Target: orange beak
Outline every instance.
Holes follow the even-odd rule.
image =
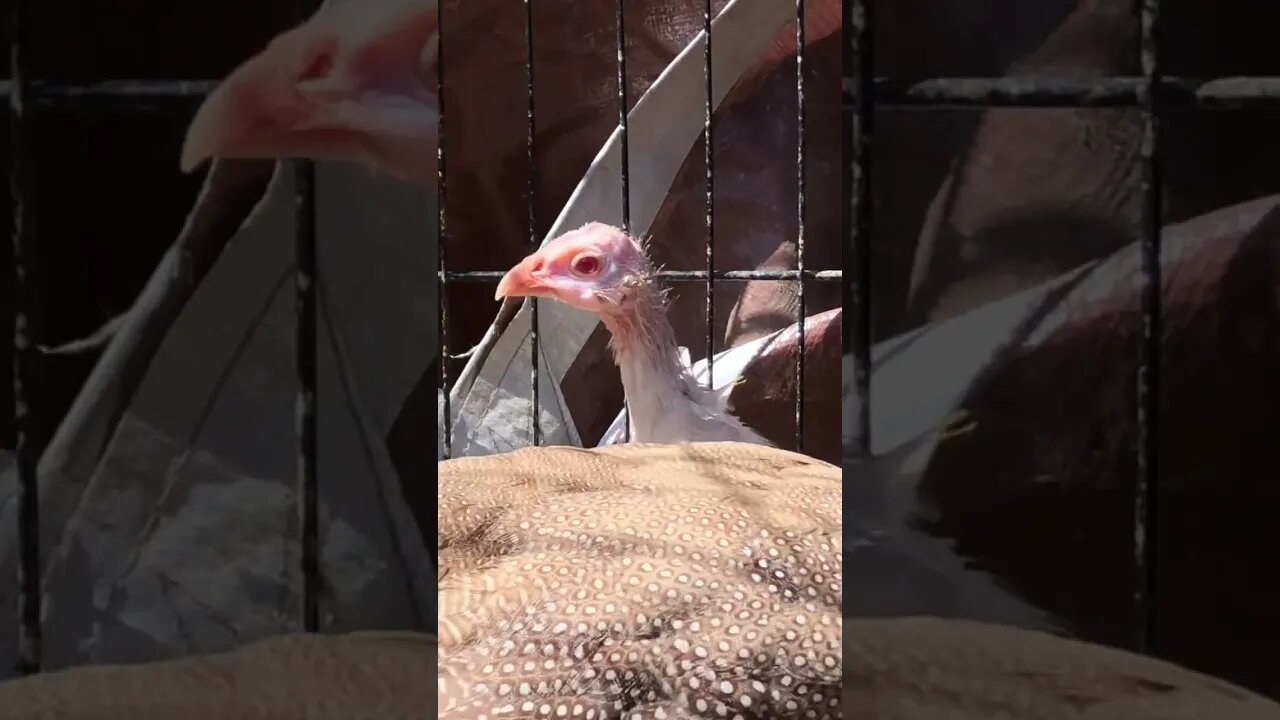
[[[495,300],[507,298],[549,296],[552,290],[544,282],[545,273],[544,269],[545,261],[540,254],[536,253],[527,257],[507,272],[499,283],[495,292]]]

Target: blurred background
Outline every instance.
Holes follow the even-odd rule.
[[[942,417],[949,429],[922,457],[892,446],[845,467],[855,503],[859,483],[905,493],[865,504],[868,540],[848,555],[851,613],[876,615],[921,613],[996,619],[1126,647],[1146,638],[1153,652],[1280,698],[1274,648],[1280,641],[1280,584],[1271,555],[1280,543],[1280,453],[1274,441],[1280,408],[1280,231],[1271,198],[1280,204],[1280,103],[1169,103],[1159,110],[1155,187],[1165,241],[1157,465],[1154,591],[1140,604],[1134,513],[1138,451],[1137,390],[1141,317],[1136,248],[1143,230],[1142,114],[1137,108],[925,108],[887,101],[875,104],[871,157],[872,340],[881,345],[926,329],[956,328],[881,393],[872,373],[872,437],[881,411],[931,399],[892,390],[949,375],[980,327],[991,353],[955,381],[960,399]],[[200,430],[200,443],[123,442],[117,413],[89,468],[61,466],[67,488],[97,487],[98,511],[83,514],[74,499],[51,499],[50,546],[60,559],[48,578],[47,665],[142,659],[224,647],[295,626],[293,551],[286,548],[293,467],[292,347],[264,345],[240,370],[243,396],[278,387],[251,429],[234,403],[207,396],[190,406],[168,401],[206,349],[204,335],[166,340],[171,377],[150,377],[135,421]],[[76,89],[38,100],[28,123],[45,344],[56,347],[90,336],[131,306],[183,230],[206,176],[177,171],[183,133],[206,88],[118,103],[91,89],[105,81],[218,80],[307,13],[289,4],[46,0],[30,4],[29,73],[38,83]],[[410,567],[432,533],[420,524],[430,505],[424,449],[431,390],[420,365],[435,352],[435,196],[339,163],[320,165],[317,206],[335,214],[320,222],[322,265],[349,266],[368,254],[353,235],[405,238],[402,273],[386,283],[380,267],[354,273],[336,324],[359,350],[320,361],[321,482],[334,516],[325,521],[326,629],[421,626],[430,606]],[[875,4],[873,74],[900,88],[934,77],[1102,78],[1141,75],[1138,4],[1127,0],[904,0]],[[231,267],[267,269],[228,279],[190,305],[203,318],[228,318],[217,352],[253,344],[239,328],[292,313],[290,177],[271,182],[272,162],[230,163],[222,197],[187,232],[215,257],[233,236]],[[1162,73],[1194,81],[1280,74],[1272,41],[1280,7],[1268,0],[1163,1],[1159,42]],[[101,345],[44,356],[48,380],[44,411],[54,427],[71,407],[103,350]],[[11,247],[0,245],[0,334],[13,334]],[[579,160],[555,169],[543,202],[554,208],[587,166]],[[462,184],[451,198],[475,219],[469,237],[485,235],[483,194]],[[517,141],[524,137],[524,77],[502,84]],[[392,377],[362,411],[342,378]],[[360,487],[399,488],[415,515],[395,520],[392,501],[370,501]],[[0,622],[0,675],[14,667],[16,622]],[[13,530],[13,484],[0,486],[0,514]],[[0,411],[0,447],[14,448],[13,414]],[[325,485],[346,458],[358,483]],[[1017,296],[1008,333],[990,314]],[[257,224],[241,232],[243,218],[265,196],[271,197]],[[511,182],[523,185],[524,151],[516,141]],[[12,376],[12,348],[0,342],[0,374]],[[0,225],[11,227],[10,194],[0,194]],[[6,575],[13,569],[11,536],[0,539]],[[207,577],[177,572],[191,566],[228,568]],[[0,165],[9,166],[8,125],[0,136]],[[13,384],[2,382],[0,408],[14,406]],[[461,307],[489,290],[458,290]],[[831,180],[815,189],[838,203]],[[613,120],[594,126],[596,146]],[[539,231],[555,218],[543,210]]]
[[[870,381],[870,458],[855,446],[862,437],[846,413],[847,521],[855,538],[847,563],[847,598],[855,615],[939,614],[1009,622],[1157,654],[1276,696],[1280,687],[1271,648],[1280,640],[1280,584],[1268,558],[1280,539],[1274,516],[1280,455],[1273,440],[1280,386],[1273,371],[1279,358],[1280,146],[1266,140],[1278,119],[1274,81],[1244,79],[1280,75],[1265,32],[1280,10],[1270,2],[1160,2],[1154,39],[1163,88],[1155,95],[1155,146],[1149,176],[1143,171],[1144,115],[1132,90],[1100,100],[1118,87],[1142,85],[1141,3],[1116,0],[1036,2],[872,2],[873,74],[879,79],[871,146],[871,313],[876,362]],[[1146,522],[1137,522],[1141,443],[1138,383],[1143,326],[1140,245],[1148,210],[1156,211],[1163,236],[1157,415],[1147,418],[1154,448]],[[1033,107],[984,108],[972,100],[944,103],[928,80],[941,77],[1006,78],[1004,98],[1071,83],[1088,88],[1090,108],[1042,99]],[[1248,92],[1234,100],[1213,100],[1224,87]],[[931,92],[943,107],[920,107]]]

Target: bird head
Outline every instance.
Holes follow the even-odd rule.
[[[181,168],[188,173],[210,158],[298,158],[363,161],[409,181],[434,182],[439,111],[436,71],[438,53],[437,0],[340,0],[328,3],[305,23],[274,38],[264,50],[235,69],[205,100],[189,126],[182,153]]]
[[[652,267],[639,243],[619,229],[602,223],[589,223],[583,227],[560,236],[526,258],[505,274],[497,288],[494,298],[515,297],[548,297],[599,315],[615,315],[629,310],[650,278]]]

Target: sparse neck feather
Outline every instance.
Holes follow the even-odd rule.
[[[677,398],[686,399],[688,371],[681,362],[673,328],[667,318],[664,297],[652,280],[647,280],[638,286],[625,308],[616,313],[603,313],[600,318],[612,335],[611,346],[621,377],[633,424],[632,440],[643,442],[649,437],[651,428],[662,421],[667,409]]]

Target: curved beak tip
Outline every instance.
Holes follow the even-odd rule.
[[[498,285],[495,291],[494,300],[501,300],[513,296],[519,285],[516,279],[516,270],[513,269],[503,276]]]
[[[182,151],[179,166],[181,172],[188,174],[199,168],[207,158],[207,154],[190,144],[186,144]]]
[[[181,149],[179,165],[182,172],[189,173],[199,168],[204,162],[213,158],[217,153],[225,132],[220,133],[219,118],[221,114],[220,99],[211,95],[199,108],[188,125]]]
[[[529,270],[526,263],[521,263],[507,272],[502,278],[495,291],[495,300],[510,298],[528,297],[538,294],[543,288],[542,284]]]

